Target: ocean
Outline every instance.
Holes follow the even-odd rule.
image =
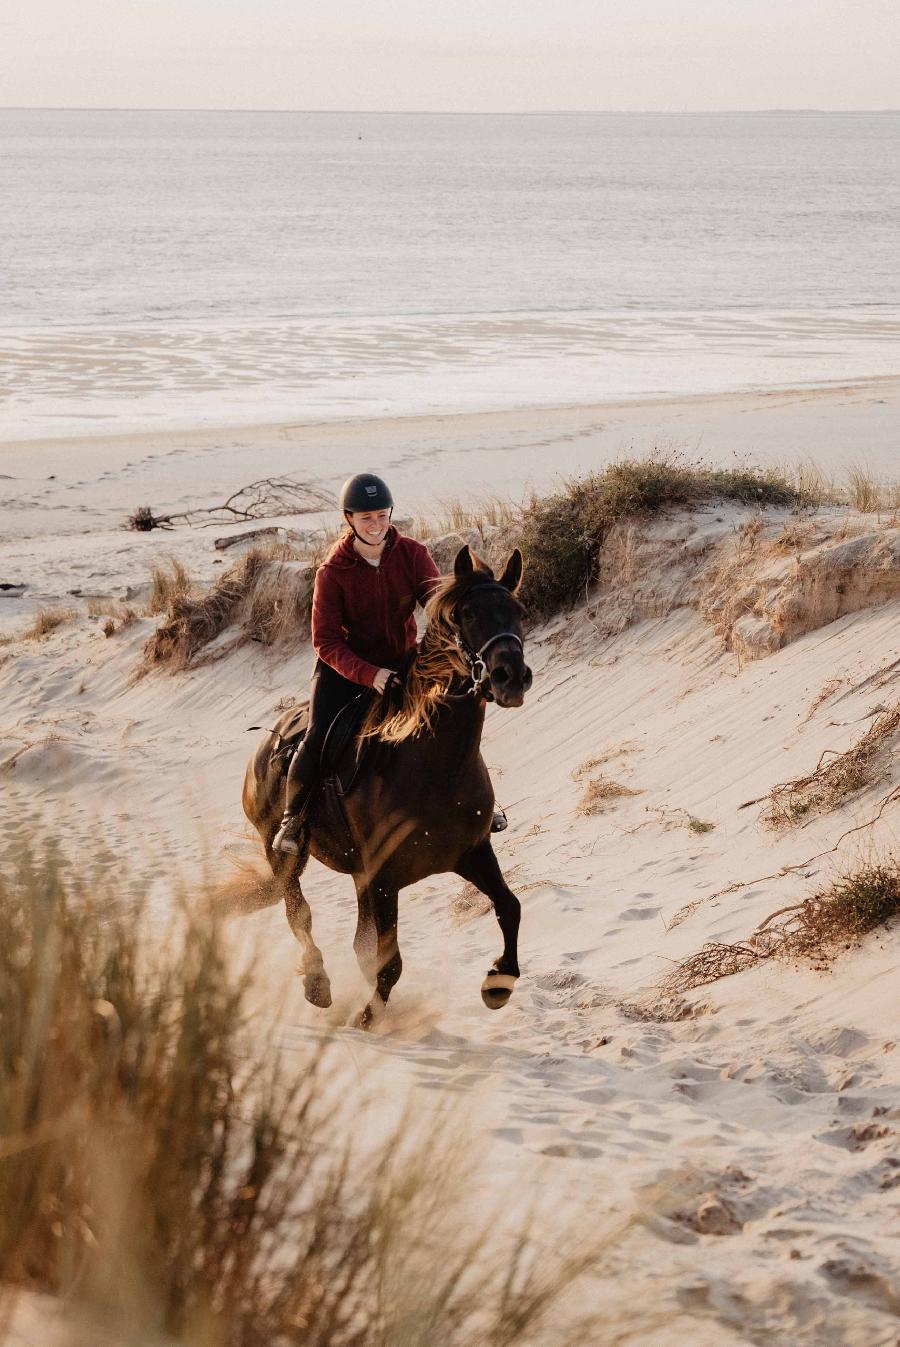
[[[875,377],[900,373],[900,114],[599,114],[491,116],[0,110],[0,361],[0,439],[126,429],[591,402]]]

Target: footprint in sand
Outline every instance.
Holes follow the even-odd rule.
[[[541,1149],[540,1154],[553,1157],[564,1158],[592,1158],[603,1154],[599,1148],[572,1141],[554,1143]]]

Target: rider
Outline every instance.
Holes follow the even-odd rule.
[[[424,604],[440,574],[428,550],[420,543],[399,533],[390,521],[395,502],[383,479],[364,472],[349,479],[341,489],[339,504],[349,528],[317,571],[313,593],[312,643],[317,655],[311,686],[308,727],[288,769],[284,815],[272,848],[299,855],[306,813],[319,777],[322,748],[327,731],[337,713],[367,687],[382,695],[397,676],[396,668],[416,646],[415,606]],[[508,826],[502,810],[496,808],[491,831],[500,832]]]
[[[287,777],[285,813],[273,843],[274,850],[299,854],[305,815],[318,780],[323,741],[335,714],[368,687],[382,695],[397,676],[396,668],[416,644],[415,606],[425,603],[440,572],[424,545],[399,533],[390,521],[394,503],[389,487],[377,476],[364,472],[349,479],[341,489],[339,506],[349,527],[315,575],[312,612],[312,643],[318,657],[312,678],[308,726],[304,738],[293,757]]]

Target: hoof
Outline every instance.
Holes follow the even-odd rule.
[[[364,1009],[352,1016],[348,1023],[348,1027],[365,1031],[370,1029],[384,1016],[385,1004],[377,995]]]
[[[494,1010],[501,1008],[506,1005],[511,996],[515,986],[517,977],[491,969],[486,976],[481,989],[482,999],[487,1007]]]
[[[327,1008],[331,1006],[332,1000],[330,982],[326,973],[322,972],[304,976],[304,993],[306,1000],[318,1008]]]

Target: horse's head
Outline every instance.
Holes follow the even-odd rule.
[[[479,685],[486,696],[504,708],[521,706],[532,681],[532,672],[525,663],[522,630],[522,608],[513,596],[522,577],[522,555],[517,548],[511,554],[501,575],[495,579],[493,571],[465,545],[457,555],[454,564],[454,576],[458,587],[452,613],[458,644],[472,672],[473,685]]]

